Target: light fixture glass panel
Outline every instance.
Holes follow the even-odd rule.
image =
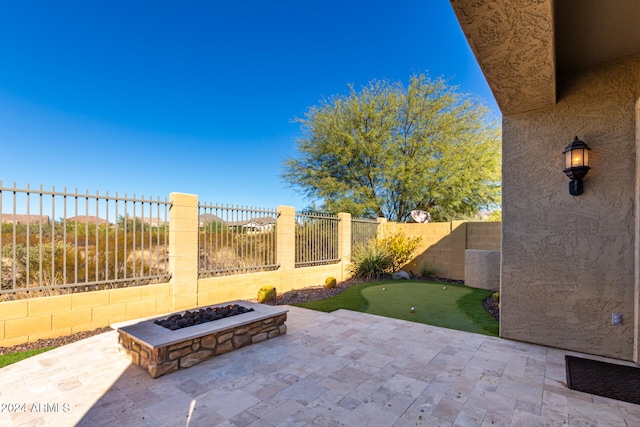
[[[589,156],[588,154],[589,150],[587,149],[583,149],[583,166],[589,166]]]
[[[575,150],[571,150],[571,167],[578,167],[583,166],[584,151],[586,151],[583,149],[573,149]]]

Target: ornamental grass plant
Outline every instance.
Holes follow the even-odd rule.
[[[359,277],[368,280],[372,280],[378,278],[387,273],[392,269],[393,263],[389,252],[385,246],[379,245],[372,241],[371,243],[358,245],[352,250],[351,263],[349,267],[349,272],[355,277]]]
[[[400,232],[392,234],[381,240],[372,239],[366,244],[360,244],[353,248],[349,270],[353,277],[361,278],[365,280],[379,279],[385,275],[396,272],[412,258],[413,254],[422,241],[422,237],[410,237]]]

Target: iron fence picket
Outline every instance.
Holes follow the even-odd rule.
[[[338,254],[338,227],[340,219],[335,215],[312,212],[296,213],[295,252],[295,268],[310,266],[332,264],[340,262]]]
[[[0,180],[0,221],[2,228],[0,235],[0,248],[2,255],[0,265],[0,301],[27,297],[76,292],[85,289],[133,286],[168,281],[171,275],[168,268],[168,209],[171,203],[165,200],[140,198],[105,194],[90,195],[88,190],[84,193],[68,192],[66,187],[61,191],[43,189],[42,184],[36,191],[28,185],[23,190],[14,183],[12,187],[4,187]],[[11,194],[11,213],[5,213],[4,194]],[[133,203],[133,230],[128,230],[130,218],[127,203]],[[73,205],[74,219],[68,218],[70,201]],[[119,217],[119,204],[124,204],[123,218]],[[115,207],[115,221],[111,216],[111,204]],[[136,210],[140,206],[142,218],[136,217]],[[63,217],[56,221],[55,215],[62,211]],[[153,216],[153,207],[157,205],[157,217]],[[135,231],[136,222],[141,223],[140,229]],[[11,235],[11,243],[7,243],[7,235]],[[150,258],[145,262],[145,252]],[[164,218],[160,215],[164,206]],[[144,211],[148,205],[148,216]],[[18,214],[19,210],[27,214]],[[37,212],[32,212],[32,205]],[[153,235],[157,237],[154,244]]]
[[[199,215],[198,251],[198,274],[200,278],[239,274],[254,272],[276,270],[279,266],[276,259],[276,227],[278,214],[277,210],[272,209],[200,203],[198,207]]]
[[[356,218],[352,218],[351,233],[351,248],[352,250],[358,246],[368,244],[373,239],[377,238],[378,223],[377,219]]]

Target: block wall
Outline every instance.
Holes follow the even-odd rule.
[[[169,237],[169,264],[172,275],[169,283],[4,302],[0,303],[0,346],[10,346],[45,338],[52,338],[86,330],[93,330],[118,322],[164,314],[239,299],[256,300],[259,288],[265,285],[274,285],[279,293],[312,286],[322,286],[327,277],[334,277],[339,281],[346,280],[351,246],[351,215],[339,214],[340,219],[338,248],[340,263],[300,268],[295,268],[295,211],[293,207],[278,206],[277,260],[280,266],[276,271],[198,279],[198,196],[171,192],[171,203]]]
[[[501,222],[473,222],[455,221],[451,222],[418,224],[414,223],[405,223],[383,222],[383,236],[399,232],[409,235],[422,237],[422,243],[416,252],[415,258],[404,266],[401,270],[411,271],[418,275],[421,265],[425,264],[435,269],[433,276],[459,280],[465,280],[465,249],[474,249],[500,250],[501,232]]]
[[[134,287],[56,296],[4,302],[0,304],[0,346],[10,346],[45,338],[50,338],[108,326],[112,323],[171,312],[171,285],[167,283]]]
[[[501,234],[502,222],[469,222],[467,225],[467,234],[466,238],[467,244],[467,249],[478,250],[501,250]]]
[[[340,263],[299,268],[295,268],[295,208],[286,206],[278,206],[277,238],[277,261],[280,267],[274,271],[206,278],[198,278],[198,196],[171,192],[171,203],[169,237],[169,264],[172,275],[169,283],[5,302],[0,303],[0,346],[9,346],[103,327],[118,322],[168,313],[240,299],[255,300],[259,289],[266,285],[275,286],[279,294],[298,289],[324,285],[326,277],[334,277],[338,281],[347,280],[351,249],[351,215],[343,213],[339,214],[338,248]],[[499,249],[500,223],[467,223],[460,221],[447,223],[401,224],[379,219],[378,238],[401,231],[409,235],[421,236],[423,240],[415,258],[402,269],[418,274],[422,263],[435,267],[435,276],[465,280],[465,249],[483,246]]]

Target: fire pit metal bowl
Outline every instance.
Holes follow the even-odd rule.
[[[171,330],[176,330],[196,325],[254,311],[254,309],[245,307],[238,304],[232,304],[216,307],[207,307],[196,310],[173,314],[164,319],[159,319],[154,321],[155,324],[159,325]]]

